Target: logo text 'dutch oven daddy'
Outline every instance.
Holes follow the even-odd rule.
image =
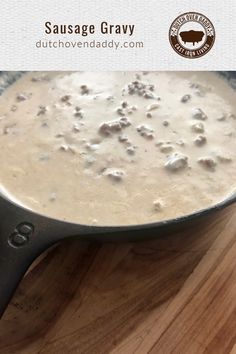
[[[213,25],[211,21],[205,15],[195,12],[190,12],[179,15],[172,23],[169,30],[169,40],[172,47],[177,53],[183,57],[192,59],[201,57],[209,52],[213,45],[215,40],[215,30]]]

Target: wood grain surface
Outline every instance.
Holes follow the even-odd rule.
[[[59,354],[73,353],[118,354],[174,353],[179,354],[197,354],[206,353],[215,354],[236,353],[236,206],[234,205],[209,217],[197,226],[178,233],[144,242],[120,244],[100,244],[83,242],[75,240],[65,242],[41,256],[30,269],[18,289],[0,324],[0,354],[22,353]]]

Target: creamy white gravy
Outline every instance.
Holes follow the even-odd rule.
[[[112,225],[147,223],[178,217],[213,205],[223,200],[235,191],[236,158],[236,92],[221,78],[217,74],[204,72],[101,72],[57,72],[47,73],[37,72],[25,74],[6,90],[0,98],[0,183],[3,189],[22,204],[39,213],[59,219],[85,224]]]

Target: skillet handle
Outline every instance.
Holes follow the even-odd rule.
[[[87,234],[93,232],[95,228],[74,224],[70,224],[45,217],[37,214],[32,211],[19,206],[4,198],[0,195],[0,319],[18,284],[33,261],[43,252],[48,248],[62,240],[66,237]]]
[[[3,314],[19,283],[27,270],[36,257],[39,255],[51,245],[56,242],[49,242],[47,237],[47,242],[43,241],[46,238],[40,238],[40,243],[38,238],[34,240],[34,225],[30,223],[24,223],[24,222],[10,228],[9,225],[0,225],[0,319]]]

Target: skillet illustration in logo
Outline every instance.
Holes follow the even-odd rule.
[[[213,45],[215,41],[215,29],[211,21],[204,15],[200,13],[194,12],[189,12],[180,15],[173,21],[170,27],[169,32],[169,40],[172,47],[178,54],[186,58],[192,59],[201,57],[205,55],[209,52]]]

